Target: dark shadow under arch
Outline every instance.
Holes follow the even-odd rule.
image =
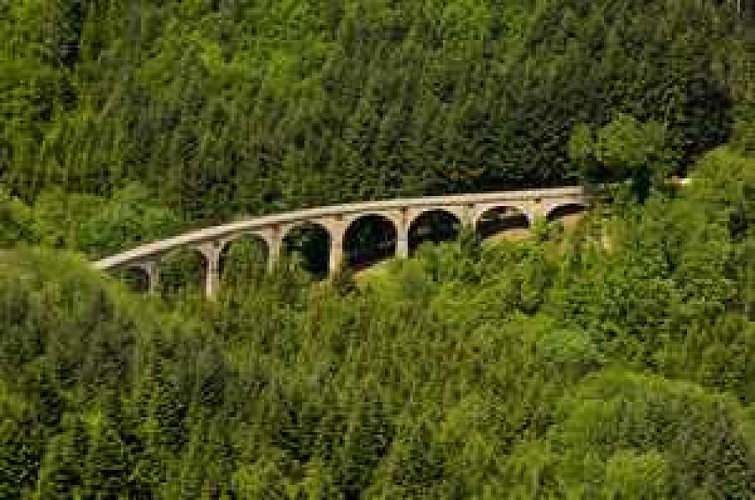
[[[171,297],[185,294],[202,293],[207,266],[205,257],[199,250],[192,248],[183,248],[172,251],[161,258],[159,265],[159,285],[158,290],[163,297]]]
[[[125,284],[127,288],[136,293],[147,293],[149,290],[149,276],[146,270],[139,266],[131,266],[121,268],[115,271],[113,275],[117,280]]]
[[[530,230],[530,225],[529,220],[524,212],[515,207],[509,206],[502,206],[488,209],[481,214],[476,223],[476,233],[483,239],[495,236],[501,235],[518,233],[524,230]]]
[[[254,234],[245,234],[228,242],[220,252],[219,261],[221,282],[235,284],[246,281],[258,279],[265,274],[268,266],[269,250],[267,242],[261,236]]]
[[[561,205],[554,208],[547,214],[547,221],[553,221],[580,216],[585,212],[587,206],[577,203],[566,203],[568,204]]]
[[[329,268],[330,240],[330,234],[324,226],[311,222],[306,222],[295,226],[287,232],[283,240],[282,250],[285,256],[297,256],[301,259],[303,268],[317,278],[323,278],[327,276]]]
[[[461,226],[461,222],[457,216],[450,212],[440,209],[425,212],[418,216],[411,224],[409,230],[409,248],[411,252],[424,243],[437,243],[454,240],[458,236]]]
[[[343,244],[345,263],[350,267],[357,270],[365,268],[395,255],[397,236],[397,230],[394,223],[389,218],[379,215],[370,214],[358,218],[349,225],[344,236]]]

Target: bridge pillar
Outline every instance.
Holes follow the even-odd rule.
[[[329,267],[328,271],[330,277],[335,276],[340,271],[343,264],[344,252],[344,245],[345,229],[342,224],[328,224],[327,228],[330,234]]]
[[[392,220],[395,226],[397,242],[396,240],[395,257],[398,258],[405,259],[409,257],[409,232],[408,207],[402,207],[399,213],[392,217]]]
[[[470,229],[474,232],[476,221],[475,214],[477,210],[475,203],[470,203],[465,205],[461,213],[462,215],[460,222],[462,226]]]
[[[213,299],[218,293],[220,286],[220,249],[219,242],[213,242],[200,246],[199,250],[204,256],[205,262],[204,285],[203,283],[204,294],[207,299]]]
[[[213,299],[219,291],[220,285],[220,280],[219,259],[214,259],[208,262],[207,270],[205,278],[204,290],[205,296],[209,299]]]
[[[409,257],[409,236],[408,231],[404,228],[398,233],[396,247],[396,257],[404,259]]]
[[[544,218],[546,215],[546,211],[542,201],[540,198],[533,198],[535,199],[528,200],[525,207],[521,207],[524,213],[528,220],[530,228],[531,229],[538,220]]]
[[[283,244],[283,232],[281,226],[274,226],[270,232],[265,237],[268,247],[268,270],[272,271],[279,261]]]
[[[157,260],[153,260],[145,263],[141,265],[147,276],[148,294],[157,294],[159,290],[160,282],[160,278],[159,265]]]

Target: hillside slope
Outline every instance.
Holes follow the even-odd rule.
[[[755,490],[755,186],[755,162],[723,148],[705,156],[682,192],[653,193],[643,206],[616,192],[614,204],[588,217],[573,233],[542,235],[541,239],[481,246],[472,239],[421,249],[417,258],[397,263],[356,287],[343,283],[313,287],[296,267],[281,267],[276,274],[244,275],[213,304],[189,293],[163,301],[135,296],[93,272],[81,259],[29,247],[7,252],[0,264],[0,493],[7,497],[109,496],[187,498],[744,498]]]

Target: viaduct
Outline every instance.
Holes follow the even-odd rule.
[[[256,217],[193,231],[167,239],[146,244],[94,262],[96,269],[108,271],[136,269],[144,273],[149,291],[154,293],[160,284],[160,259],[177,250],[192,249],[202,255],[204,295],[208,298],[215,296],[220,286],[221,258],[224,250],[234,241],[246,237],[254,237],[266,243],[269,266],[273,266],[280,255],[284,239],[293,229],[308,224],[319,226],[327,233],[329,241],[329,274],[336,273],[343,263],[345,238],[351,228],[367,217],[376,218],[391,226],[395,236],[395,257],[408,258],[410,233],[429,214],[442,214],[470,227],[479,229],[481,223],[492,214],[518,214],[530,227],[537,218],[553,218],[564,209],[585,207],[589,199],[588,193],[581,186],[470,194],[363,202],[300,210],[286,213]]]

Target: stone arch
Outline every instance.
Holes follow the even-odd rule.
[[[150,291],[150,275],[148,270],[142,264],[130,264],[114,270],[113,274],[116,279],[126,285],[127,288],[136,293],[146,293]]]
[[[261,234],[257,232],[243,232],[224,240],[220,245],[218,251],[218,261],[220,280],[224,283],[237,283],[243,280],[253,278],[265,273],[271,254],[269,241]]]
[[[398,238],[398,228],[396,222],[389,216],[378,213],[367,213],[354,218],[347,227],[343,239],[345,264],[356,269],[362,269],[395,255]]]
[[[567,202],[549,207],[546,213],[546,219],[549,221],[561,220],[566,225],[572,224],[581,218],[587,207],[583,202]]]
[[[474,205],[465,206],[455,205],[446,206],[440,205],[438,206],[430,206],[408,207],[408,226],[411,226],[418,219],[432,212],[433,213],[439,212],[448,214],[456,219],[462,224],[471,216]]]
[[[302,261],[303,268],[318,278],[327,276],[330,264],[330,247],[333,236],[330,229],[323,223],[316,221],[302,221],[291,225],[284,230],[281,236],[282,240],[281,250],[285,256],[297,255]]]
[[[442,208],[424,210],[413,218],[409,226],[408,232],[409,250],[412,251],[423,243],[428,242],[436,243],[453,240],[458,235],[462,225],[462,218],[457,214],[450,210]]]
[[[475,229],[478,235],[483,239],[494,237],[509,237],[514,239],[518,239],[528,234],[531,227],[530,219],[527,213],[522,208],[512,205],[498,205],[483,208],[475,218]]]
[[[161,255],[159,268],[160,276],[158,292],[166,298],[184,293],[204,293],[205,282],[208,270],[208,256],[199,248],[191,246],[187,246],[174,249]]]

